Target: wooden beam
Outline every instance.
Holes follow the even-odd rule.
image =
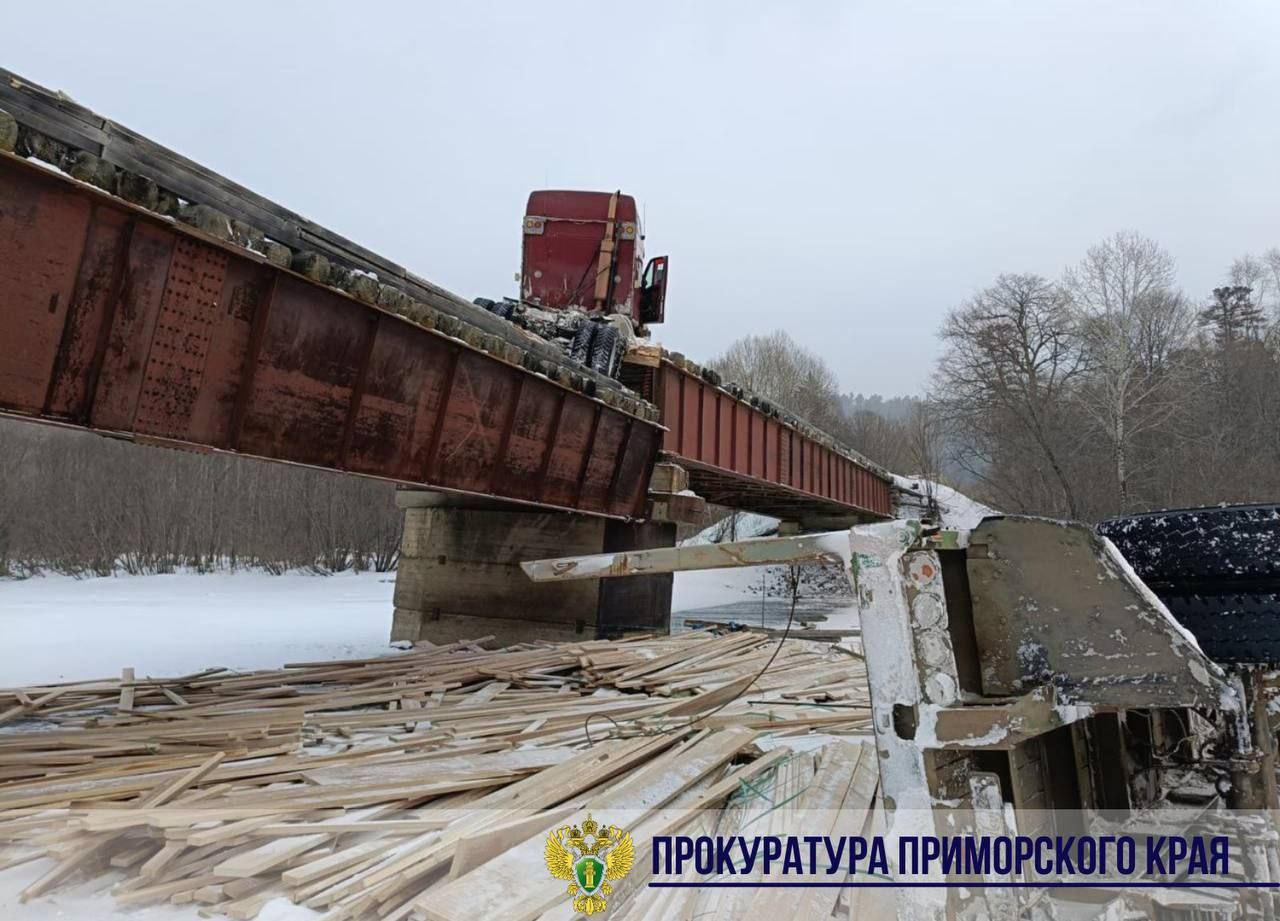
[[[607,554],[598,554],[522,562],[521,566],[530,579],[536,582],[561,581],[779,564],[811,565],[842,564],[843,558],[835,548],[847,537],[841,532],[782,538],[765,538],[715,544],[704,544]]]

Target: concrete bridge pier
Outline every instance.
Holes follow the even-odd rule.
[[[502,645],[543,639],[556,641],[618,636],[630,632],[666,632],[670,625],[672,575],[664,574],[632,578],[534,584],[518,566],[523,560],[675,546],[676,524],[665,522],[624,522],[563,512],[538,510],[422,490],[400,490],[396,502],[404,511],[404,534],[396,579],[391,639],[440,643],[491,635]]]

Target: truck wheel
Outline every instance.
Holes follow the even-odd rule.
[[[589,362],[592,344],[597,327],[596,322],[584,321],[575,332],[569,348],[569,357],[573,360],[585,365]]]
[[[604,324],[599,326],[591,344],[590,355],[588,363],[591,368],[610,378],[615,376],[620,362],[622,349],[622,341],[617,328],[609,324]]]
[[[1174,615],[1195,636],[1206,654],[1222,664],[1280,664],[1280,505],[1255,505],[1156,512],[1104,521],[1097,526],[1098,532],[1112,541],[1133,568]]]
[[[1162,599],[1174,617],[1195,635],[1205,654],[1219,663],[1241,665],[1270,665],[1280,662],[1280,594],[1211,594],[1205,593],[1189,595],[1162,595]]]
[[[1280,584],[1280,505],[1252,505],[1155,512],[1104,521],[1096,529],[1111,540],[1147,583],[1187,584],[1203,581],[1216,585],[1274,580]]]

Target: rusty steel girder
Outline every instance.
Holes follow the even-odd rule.
[[[755,510],[785,519],[809,514],[852,515],[868,520],[892,517],[891,483],[887,475],[846,449],[822,443],[784,420],[774,417],[663,357],[653,373],[644,394],[660,408],[662,421],[667,428],[662,450],[688,470],[691,487],[708,501]]]
[[[444,334],[416,324],[267,262],[258,255],[123,202],[68,177],[7,154],[0,154],[0,412],[171,446],[228,452],[355,473],[403,483],[613,517],[643,517],[647,487],[664,429]]]

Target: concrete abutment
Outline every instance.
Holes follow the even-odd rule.
[[[668,632],[670,623],[672,575],[665,574],[617,579],[533,584],[518,565],[522,560],[674,546],[675,524],[657,522],[623,522],[563,512],[526,509],[418,490],[401,490],[396,502],[404,511],[404,531],[395,587],[391,640],[440,643],[491,636],[501,645],[540,640],[557,641],[617,636],[633,632]]]

